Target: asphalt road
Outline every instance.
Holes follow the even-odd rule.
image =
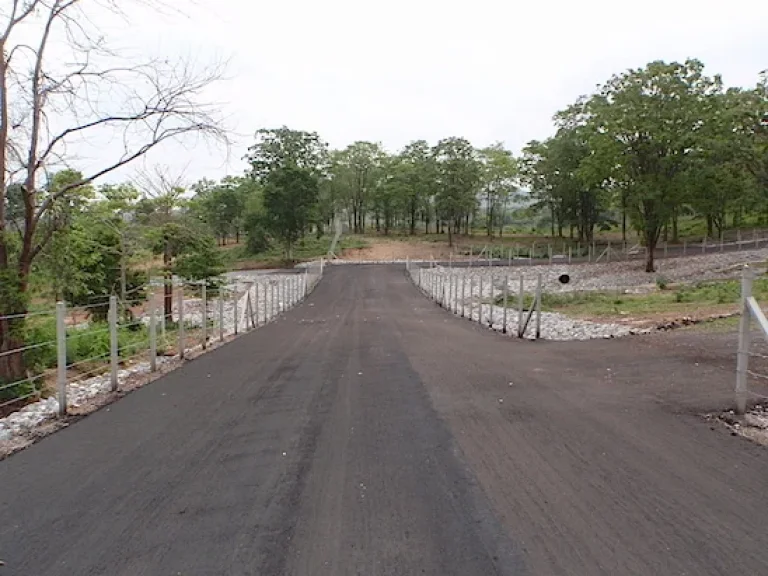
[[[667,337],[581,343],[517,342],[449,315],[421,296],[397,266],[332,266],[309,300],[278,321],[193,361],[177,371],[0,463],[0,576],[281,575],[485,575],[768,574],[768,451],[705,421],[698,413],[727,405],[733,376],[732,357]]]

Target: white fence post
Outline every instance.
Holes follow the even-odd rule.
[[[110,296],[109,303],[109,317],[108,321],[109,325],[110,341],[110,391],[116,391],[118,386],[118,342],[117,319],[117,296]]]
[[[466,292],[466,278],[462,273],[461,283],[462,281],[461,298],[461,316],[465,318],[466,306],[466,298],[465,300]]]
[[[470,300],[469,307],[469,319],[473,321],[474,319],[474,276],[470,276],[469,296]]]
[[[537,279],[536,298],[536,304],[537,308],[536,313],[536,318],[535,337],[537,340],[540,338],[541,326],[542,286],[542,275],[540,272]]]
[[[238,314],[238,300],[237,296],[236,283],[232,290],[233,312],[234,316],[233,331],[234,335],[238,335],[238,325],[239,321]]]
[[[491,274],[490,281],[490,298],[489,317],[488,322],[489,320],[489,327],[493,329],[493,323],[494,311],[493,313],[494,305],[494,276],[495,275]]]
[[[482,312],[483,312],[482,308],[483,302],[482,303],[483,297],[483,278],[482,274],[479,278],[479,297],[478,320],[478,324],[482,324],[483,315]]]
[[[518,336],[521,337],[523,336],[522,332],[523,328],[524,304],[524,279],[521,273],[519,284],[518,303]]]
[[[753,275],[751,269],[746,265],[742,272],[741,295],[741,314],[739,330],[739,337],[737,357],[737,371],[735,393],[736,407],[738,414],[743,414],[746,409],[748,368],[751,340],[751,313],[748,303],[748,299],[752,294],[752,287]]]
[[[64,416],[67,411],[67,376],[66,372],[67,366],[67,343],[66,324],[65,320],[66,316],[66,304],[60,300],[56,305],[56,323],[57,345],[57,384],[58,400],[59,404],[58,411],[59,416]]]
[[[508,291],[509,275],[508,271],[505,276],[503,294],[503,320],[502,333],[507,334],[507,318],[508,310],[507,312],[508,300]]]
[[[207,322],[208,318],[207,303],[207,286],[205,281],[202,281],[201,286],[201,296],[202,308],[201,312],[202,320],[202,348],[204,351],[207,347]]]
[[[150,304],[149,333],[150,361],[150,371],[155,372],[157,368],[156,362],[157,354],[157,312],[154,304]]]
[[[179,309],[178,320],[178,338],[179,358],[183,361],[185,350],[185,337],[184,314],[184,286],[182,281],[180,288],[178,300]]]
[[[223,288],[220,286],[219,291],[218,307],[219,319],[219,340],[223,342],[224,340],[224,299]]]

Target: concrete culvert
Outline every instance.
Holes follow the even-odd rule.
[[[561,274],[558,279],[561,284],[568,284],[570,281],[570,276],[567,274]]]

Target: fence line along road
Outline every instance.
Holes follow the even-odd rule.
[[[269,322],[301,301],[312,291],[322,277],[323,260],[307,264],[299,274],[263,274],[246,280],[219,278],[196,282],[173,279],[169,294],[165,294],[165,282],[153,282],[143,287],[148,297],[122,301],[113,295],[83,306],[71,306],[59,301],[52,310],[1,317],[12,321],[29,336],[26,341],[12,349],[0,351],[0,361],[8,361],[19,355],[27,368],[27,377],[10,382],[0,382],[0,408],[7,412],[17,407],[24,413],[39,412],[47,417],[52,413],[66,414],[70,407],[77,406],[98,393],[117,390],[127,376],[151,375],[162,364],[185,359],[190,353],[204,350],[213,343],[254,329]],[[0,418],[0,439],[7,422]],[[55,396],[47,394],[55,381]],[[170,312],[165,305],[166,299],[171,299]],[[22,417],[11,414],[9,418],[18,420]]]
[[[605,263],[630,260],[646,260],[647,248],[636,243],[608,241],[576,242],[563,240],[559,242],[534,242],[529,245],[514,244],[510,247],[484,244],[456,245],[448,260],[439,260],[441,264],[450,262],[454,266],[473,266],[477,265],[500,266],[510,266],[573,263]],[[654,259],[661,259],[757,249],[768,247],[768,235],[763,231],[754,230],[750,233],[743,234],[738,229],[735,233],[721,234],[719,238],[703,237],[699,240],[672,244],[663,241],[658,244],[654,253]]]
[[[510,305],[516,300],[509,290],[510,282],[509,272],[495,276],[493,274],[485,286],[481,275],[476,286],[474,276],[440,274],[434,267],[426,268],[406,262],[407,272],[414,283],[425,295],[454,314],[506,334],[513,333],[519,338],[527,338],[540,339],[541,333],[542,273],[537,274],[536,290],[530,295],[525,292],[522,275],[516,296],[517,306],[511,309],[517,314],[510,313]],[[517,323],[513,326],[513,321],[515,314],[517,318]]]

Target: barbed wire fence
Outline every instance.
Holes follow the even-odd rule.
[[[16,346],[0,352],[0,361],[24,366],[24,376],[7,382],[0,381],[0,417],[16,411],[31,411],[31,404],[43,403],[35,412],[64,414],[101,392],[116,392],[127,379],[151,376],[165,364],[181,361],[227,339],[263,326],[299,303],[312,292],[322,277],[324,265],[322,260],[303,265],[293,273],[264,274],[248,279],[222,277],[198,282],[177,278],[156,280],[140,288],[148,294],[146,299],[131,293],[132,297],[122,301],[116,296],[100,298],[85,305],[73,306],[59,300],[54,307],[0,318],[14,322],[23,331]]]

